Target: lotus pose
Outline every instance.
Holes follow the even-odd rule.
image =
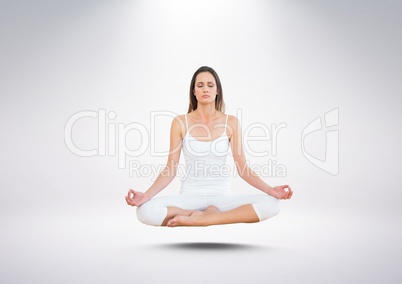
[[[224,103],[221,83],[216,71],[206,65],[198,69],[193,75],[190,86],[190,100],[187,114],[177,116],[172,120],[170,135],[170,148],[167,165],[149,189],[145,193],[130,189],[125,199],[128,205],[137,207],[137,217],[142,223],[155,226],[204,226],[237,223],[250,223],[263,221],[278,214],[280,199],[290,199],[293,193],[289,185],[271,187],[253,172],[247,164],[242,145],[242,135],[238,120],[235,116],[224,114]],[[252,186],[260,190],[264,194],[244,195],[233,195],[230,186],[230,177],[226,159],[231,150],[238,175]],[[179,195],[154,197],[173,180],[176,175],[181,152],[183,152],[186,168],[186,177],[182,182]]]

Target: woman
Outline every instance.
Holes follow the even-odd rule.
[[[290,199],[293,193],[290,187],[286,185],[271,187],[263,181],[248,167],[242,145],[241,129],[237,118],[233,116],[224,114],[224,103],[221,82],[216,72],[211,67],[203,66],[196,71],[192,78],[190,86],[190,102],[187,114],[175,117],[171,125],[170,140],[170,148],[167,165],[150,188],[144,193],[130,189],[126,198],[127,205],[137,206],[137,216],[140,221],[148,225],[173,227],[178,226],[204,226],[237,223],[251,223],[265,220],[279,214],[279,199]],[[263,195],[232,195],[230,188],[230,178],[226,165],[226,157],[230,149],[239,175],[249,184],[262,191]],[[176,175],[181,150],[184,154],[187,172],[186,178],[182,183],[180,194],[176,196],[170,196],[154,197],[170,183]]]

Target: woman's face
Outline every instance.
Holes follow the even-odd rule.
[[[202,72],[197,75],[195,82],[194,89],[194,94],[196,97],[198,102],[201,103],[205,102],[206,103],[215,101],[215,100],[217,93],[217,87],[216,82],[214,77],[211,73],[207,72]]]

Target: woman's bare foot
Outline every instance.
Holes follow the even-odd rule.
[[[203,212],[202,214],[196,213],[197,214],[193,214],[190,216],[176,216],[168,221],[167,224],[168,227],[185,226],[203,226],[201,220],[205,215]],[[202,211],[197,211],[200,212]]]
[[[203,211],[195,211],[189,216],[176,216],[168,221],[166,225],[170,227],[183,226],[203,226],[202,218],[203,216],[212,214],[220,212],[215,206],[209,206]]]
[[[252,223],[259,222],[260,220],[253,207],[252,204],[245,204],[231,210],[226,211],[222,212],[217,209],[213,207],[209,207],[204,211],[200,211],[194,212],[189,216],[177,215],[173,218],[167,221],[167,226],[171,227],[182,226],[205,226],[218,225],[240,223]]]
[[[215,213],[220,212],[215,206],[208,206],[204,212],[207,216],[207,214],[211,214]]]
[[[220,212],[215,206],[208,206],[204,211],[200,210],[193,211],[191,214],[187,215],[179,215],[182,216],[195,216],[206,215],[215,213]]]

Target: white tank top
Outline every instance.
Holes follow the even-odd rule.
[[[190,134],[188,123],[187,115],[185,115],[186,123],[186,134],[182,142],[182,148],[184,156],[186,168],[186,175],[182,181],[180,193],[190,194],[213,195],[231,194],[230,184],[231,178],[231,169],[226,163],[227,156],[230,151],[229,139],[226,133],[228,114],[226,117],[226,121],[223,127],[222,123],[223,132],[221,136],[211,141],[199,141]]]

